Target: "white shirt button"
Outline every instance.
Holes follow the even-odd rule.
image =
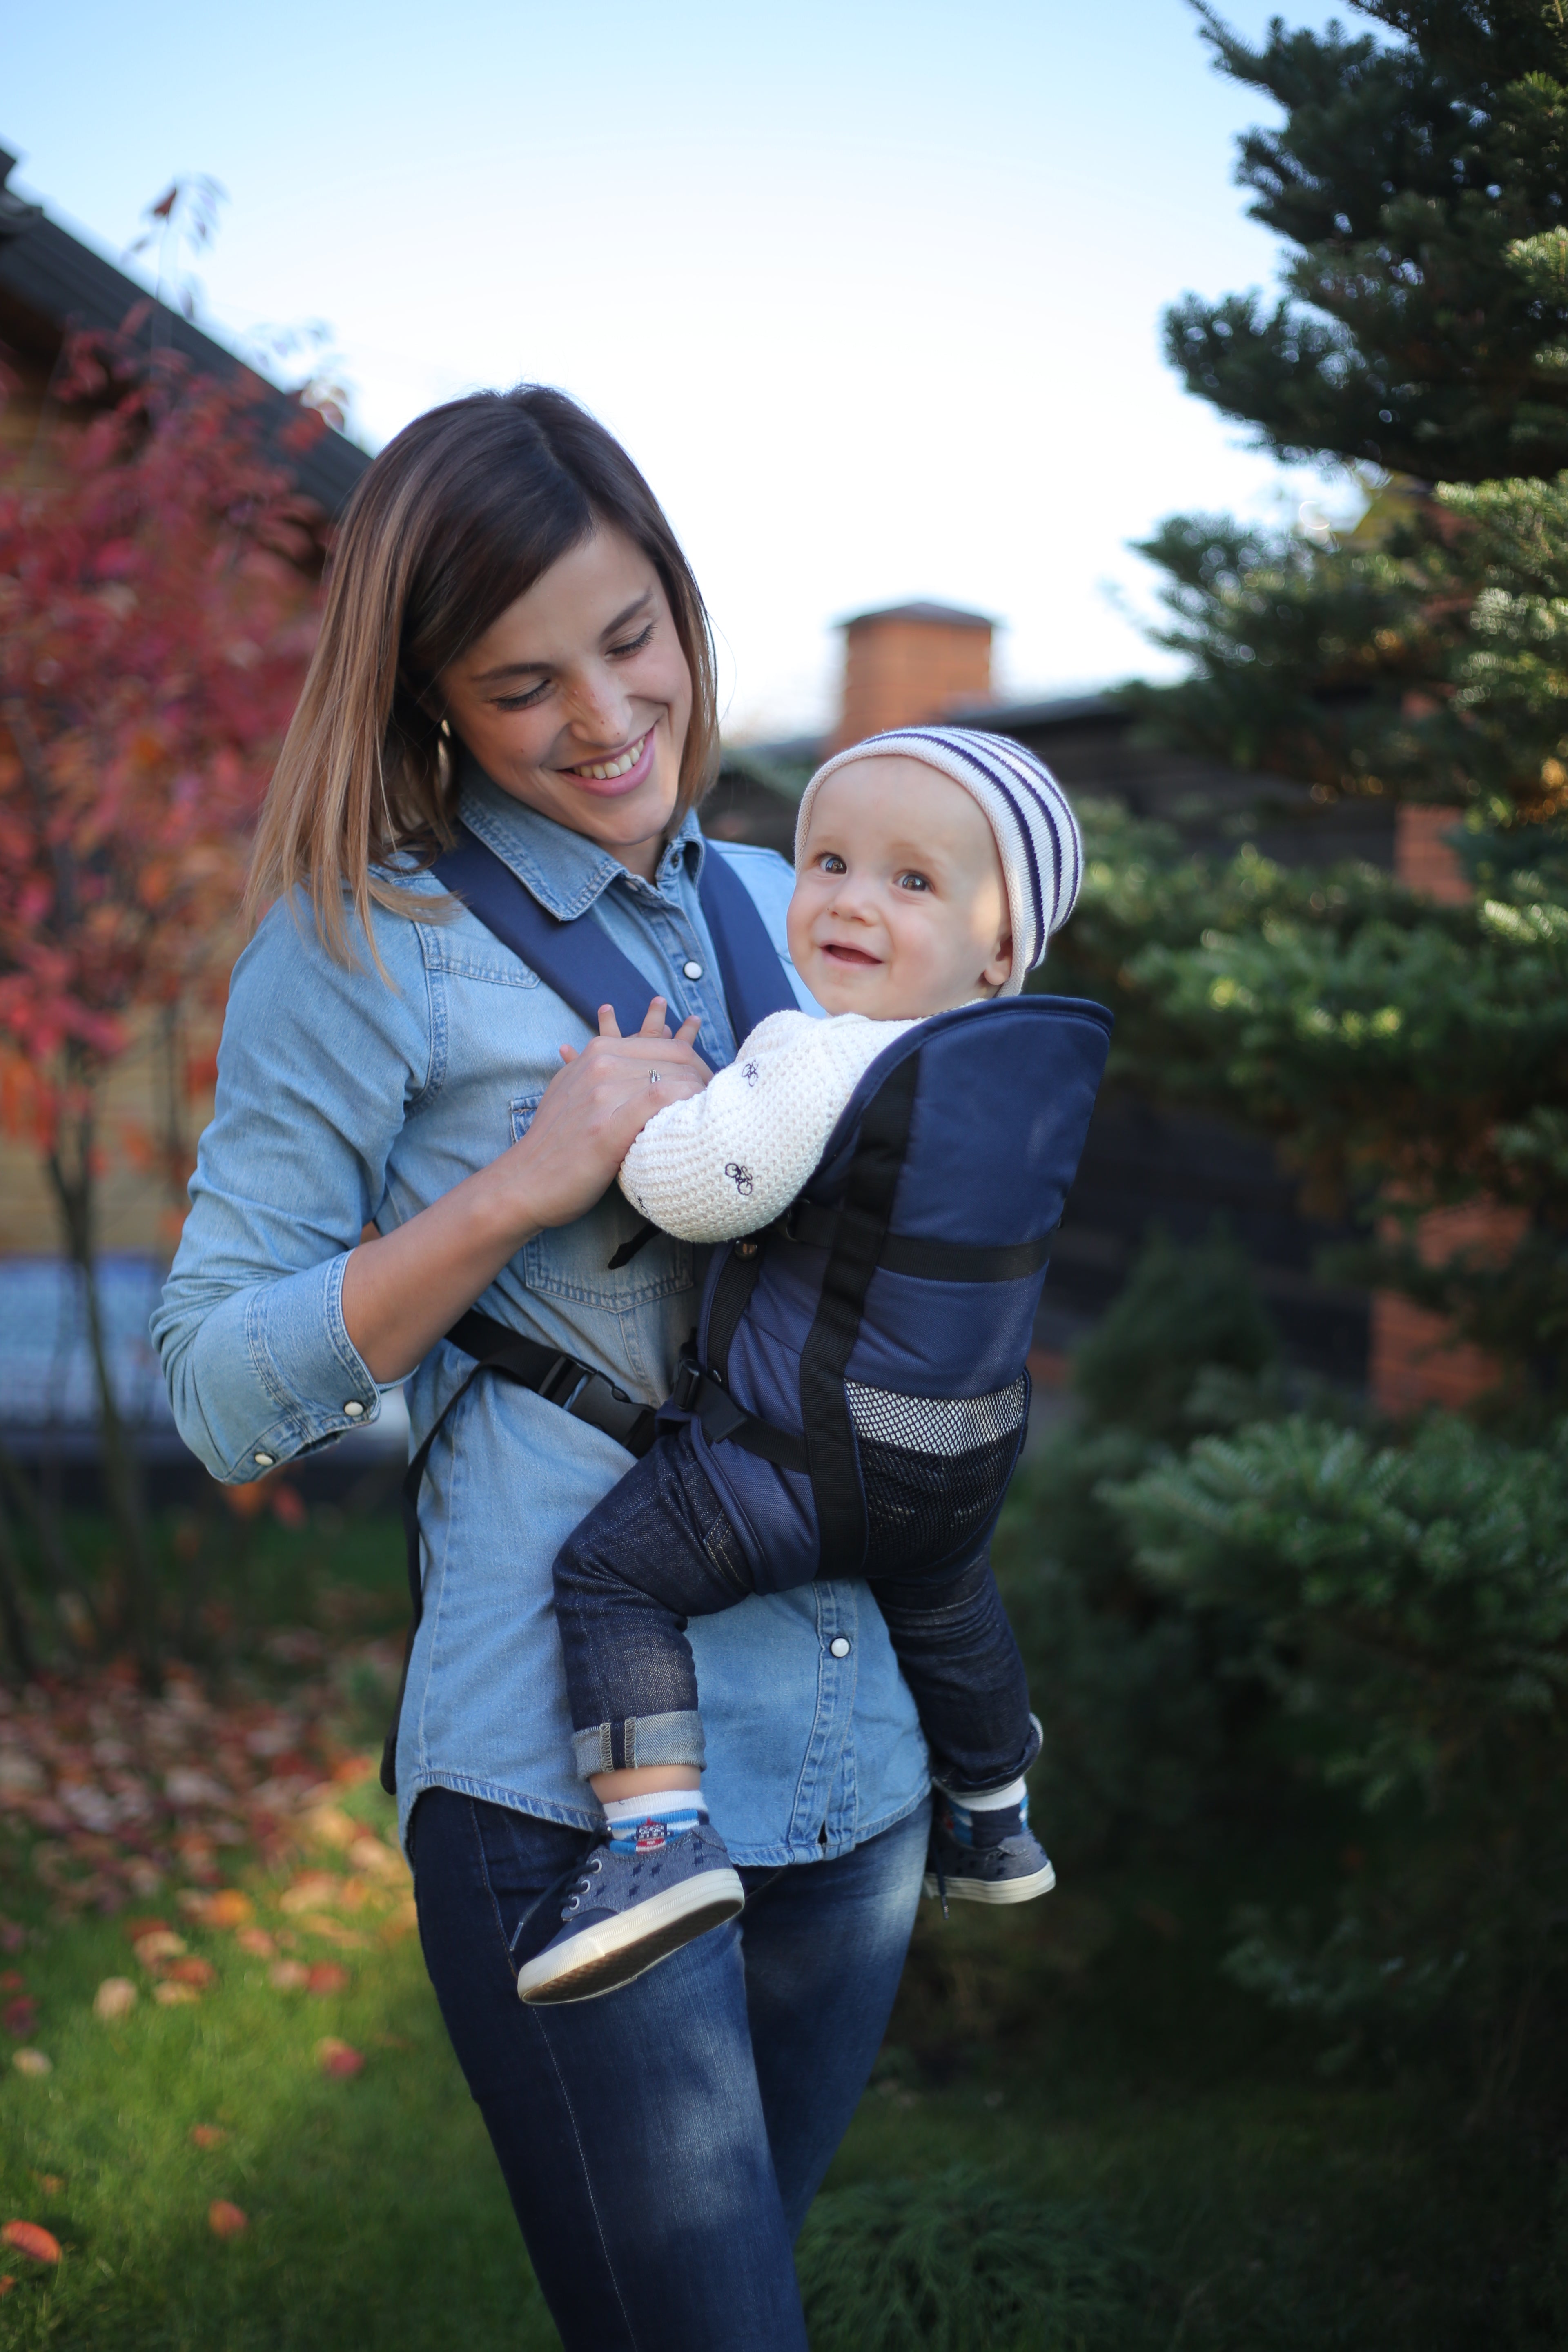
[[[276,1457],[268,1453],[259,1451],[254,1454],[253,1458],[255,1465],[263,1468],[269,1468],[275,1465]]]
[[[830,1655],[841,1660],[850,1654],[851,1643],[847,1638],[840,1636],[834,1639],[829,1644]]]
[[[363,1405],[358,1399],[351,1399],[345,1402],[342,1408],[344,1414],[351,1419],[356,1419],[362,1417],[365,1410]]]
[[[689,960],[682,965],[683,976],[692,982],[700,981],[703,975],[703,968],[700,963],[693,960]]]

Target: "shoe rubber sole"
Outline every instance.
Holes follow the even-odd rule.
[[[1057,1882],[1054,1868],[1048,1862],[1043,1869],[1023,1878],[996,1881],[984,1881],[966,1878],[949,1878],[946,1883],[946,1898],[994,1905],[1016,1905],[1049,1893]],[[927,1897],[935,1898],[942,1893],[935,1874],[926,1874],[922,1891]]]
[[[652,1897],[595,1928],[587,1928],[559,1952],[545,1951],[525,1965],[518,1976],[518,1996],[527,2006],[563,2004],[597,1998],[629,1982],[700,1936],[736,1916],[744,1906],[744,1891],[736,1871],[723,1867]]]

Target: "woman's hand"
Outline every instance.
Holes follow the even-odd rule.
[[[691,1048],[700,1023],[693,1015],[670,1037],[663,998],[655,996],[638,1034],[622,1038],[612,1007],[599,1008],[600,1034],[583,1050],[562,1046],[563,1066],[547,1087],[527,1133],[500,1157],[388,1234],[362,1244],[348,1256],[341,1302],[348,1336],[378,1383],[404,1379],[524,1244],[541,1230],[574,1222],[605,1192],[637,1132],[661,1108],[700,1092],[711,1074]]]
[[[637,1133],[660,1109],[702,1091],[711,1074],[692,1049],[700,1021],[689,1016],[671,1038],[666,1021],[666,1000],[655,996],[638,1033],[624,1039],[611,1005],[599,1008],[599,1035],[582,1050],[562,1045],[563,1067],[548,1087],[527,1132],[499,1164],[510,1162],[520,1206],[527,1217],[531,1232],[572,1223],[606,1192]]]

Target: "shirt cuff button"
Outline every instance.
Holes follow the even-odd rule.
[[[830,1654],[837,1659],[842,1659],[849,1655],[851,1649],[851,1643],[847,1638],[840,1636],[834,1639],[829,1644]]]
[[[365,1408],[358,1399],[351,1399],[344,1403],[342,1411],[349,1419],[358,1419],[363,1415]]]
[[[258,1451],[253,1454],[253,1461],[256,1465],[264,1468],[269,1468],[275,1465],[276,1457],[269,1453]]]
[[[683,976],[689,982],[699,982],[703,976],[703,968],[700,963],[693,960],[689,960],[682,966]]]

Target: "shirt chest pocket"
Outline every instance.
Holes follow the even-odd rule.
[[[607,1263],[625,1243],[636,1238],[643,1222],[616,1184],[610,1190],[594,1208],[570,1226],[554,1228],[535,1236],[524,1248],[522,1265],[525,1286],[540,1294],[613,1311],[633,1308],[695,1288],[694,1246],[660,1234],[651,1235],[626,1265],[612,1270]],[[515,1142],[527,1133],[542,1096],[542,1088],[512,1098],[510,1108],[510,1139]]]

